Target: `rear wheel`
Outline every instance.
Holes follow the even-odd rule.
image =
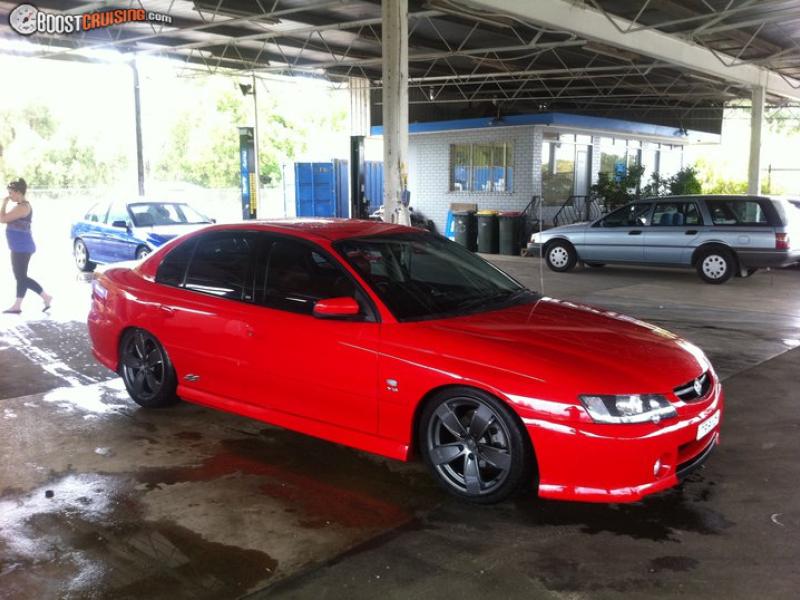
[[[92,272],[96,266],[96,264],[90,260],[90,257],[88,249],[83,241],[79,237],[74,241],[73,250],[73,254],[76,266],[81,272]]]
[[[139,260],[143,259],[148,256],[151,252],[151,251],[148,247],[144,246],[140,246],[137,250],[135,256],[137,260]]]
[[[142,329],[130,329],[123,335],[120,345],[120,373],[130,396],[138,404],[147,408],[158,408],[171,405],[178,401],[176,394],[177,382],[174,369],[164,348],[153,335]]]
[[[557,272],[563,272],[568,271],[574,267],[577,261],[577,253],[571,244],[565,241],[556,241],[549,244],[545,250],[545,261],[550,269]]]
[[[734,274],[737,268],[735,258],[732,252],[722,247],[713,247],[701,252],[697,258],[696,267],[698,274],[704,282],[714,284],[722,284],[729,280]]]
[[[472,388],[461,387],[447,390],[434,397],[425,407],[419,423],[418,438],[424,459],[441,486],[455,496],[473,502],[487,504],[502,501],[521,488],[531,477],[532,454],[526,433],[508,407],[490,395]]]

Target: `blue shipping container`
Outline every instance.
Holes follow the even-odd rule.
[[[336,160],[331,162],[321,163],[295,163],[295,183],[296,215],[302,217],[349,217],[348,180],[347,161]]]

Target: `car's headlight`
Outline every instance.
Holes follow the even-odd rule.
[[[651,421],[656,424],[663,419],[677,416],[677,411],[664,396],[657,394],[630,394],[628,395],[581,395],[580,399],[592,419],[598,423],[630,424]]]
[[[540,242],[540,233],[533,233],[531,236],[530,241],[535,244]]]

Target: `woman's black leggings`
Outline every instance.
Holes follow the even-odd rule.
[[[38,283],[27,275],[28,265],[33,254],[27,253],[11,252],[11,259],[13,272],[16,279],[16,298],[24,298],[27,290],[29,289],[38,294],[42,293],[43,289]]]

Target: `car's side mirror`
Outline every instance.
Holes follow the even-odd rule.
[[[317,301],[314,306],[313,313],[316,318],[343,318],[357,316],[360,312],[360,307],[357,301],[351,297],[336,297]]]
[[[119,228],[127,229],[128,228],[128,224],[126,221],[122,220],[112,221],[112,227]]]

